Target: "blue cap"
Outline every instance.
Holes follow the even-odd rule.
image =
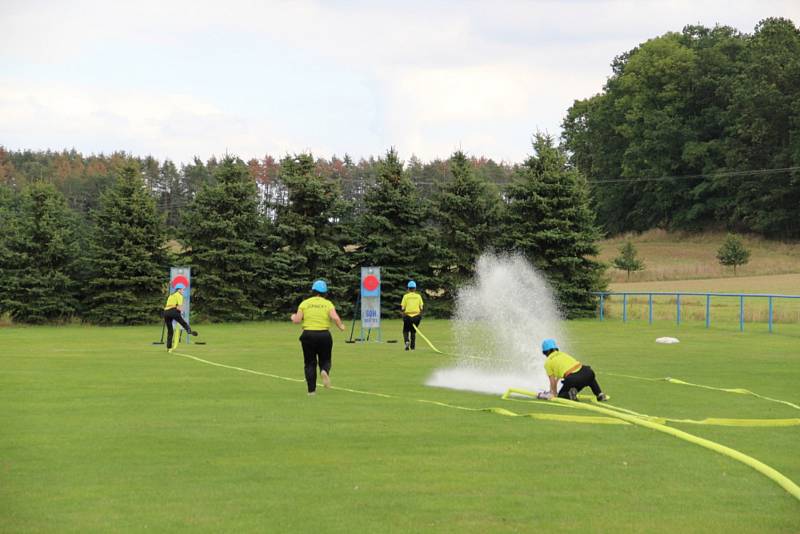
[[[556,340],[551,338],[547,338],[549,339],[545,339],[542,343],[542,353],[546,352],[550,350],[558,350],[557,343],[556,345]]]
[[[175,285],[174,288],[176,291],[181,289],[185,289],[185,285],[183,283],[179,283]]]
[[[320,279],[313,282],[311,290],[321,293],[326,293],[327,291],[327,285],[325,281]]]
[[[408,282],[407,287],[410,288],[416,288],[417,286],[416,282],[412,280]]]

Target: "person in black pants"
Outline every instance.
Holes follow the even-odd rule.
[[[340,331],[344,331],[345,327],[337,313],[333,304],[322,296],[328,292],[325,280],[316,280],[312,286],[312,296],[302,301],[295,313],[291,315],[292,322],[296,324],[302,324],[303,331],[299,339],[302,347],[304,360],[304,371],[307,384],[308,395],[315,395],[316,389],[316,375],[318,366],[323,384],[326,388],[330,388],[330,378],[333,340],[329,330],[331,321],[335,322]]]
[[[598,401],[607,401],[610,397],[603,393],[594,373],[590,366],[584,365],[568,354],[559,350],[556,341],[552,338],[543,340],[542,349],[545,360],[544,366],[550,382],[550,396],[576,401],[579,392],[586,387],[590,388]],[[562,380],[562,387],[556,392],[558,379]]]
[[[178,283],[175,287],[175,292],[168,297],[164,310],[164,319],[167,329],[167,339],[166,346],[169,353],[176,347],[173,347],[173,338],[174,334],[173,327],[173,321],[178,322],[187,333],[191,335],[197,335],[197,332],[192,330],[183,318],[182,314],[183,308],[183,292],[185,288],[184,284]]]
[[[404,294],[401,303],[401,310],[403,314],[403,336],[406,351],[411,350],[415,350],[416,330],[421,322],[424,304],[422,297],[416,290],[417,286],[416,281],[412,280],[407,283],[408,292]]]

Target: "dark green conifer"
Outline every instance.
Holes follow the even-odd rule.
[[[154,200],[147,190],[137,162],[129,162],[121,170],[114,184],[101,194],[98,208],[92,215],[93,226],[88,248],[87,268],[88,274],[85,317],[90,321],[99,324],[142,324],[157,321],[165,297],[164,290],[169,274],[169,257],[164,247],[165,227],[163,219],[158,213]]]
[[[596,297],[591,293],[602,288],[602,266],[592,258],[598,253],[599,232],[594,223],[594,216],[589,204],[586,181],[578,171],[568,166],[565,154],[553,145],[552,137],[536,134],[533,145],[535,153],[519,168],[515,181],[506,189],[508,207],[505,220],[503,241],[506,248],[520,252],[547,277],[557,295],[561,309],[569,318],[593,315],[596,308]]]
[[[51,183],[35,182],[24,188],[20,196],[18,208],[14,210],[6,193],[0,212],[5,236],[0,247],[0,278],[3,288],[0,292],[1,306],[16,322],[35,323],[66,320],[75,314],[78,308],[77,287],[77,260],[79,249],[76,239],[76,217],[67,206],[64,198]]]
[[[215,179],[212,184],[205,184],[183,215],[180,235],[187,251],[186,256],[192,267],[192,308],[201,316],[213,321],[237,321],[255,319],[259,314],[259,285],[263,268],[263,257],[258,248],[258,242],[262,234],[263,218],[259,210],[259,202],[256,184],[250,177],[247,166],[238,158],[226,156],[214,170]]]

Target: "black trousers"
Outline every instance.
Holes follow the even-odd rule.
[[[595,374],[589,366],[583,365],[580,370],[571,374],[564,378],[562,387],[559,391],[558,398],[569,398],[568,392],[570,388],[574,388],[579,392],[586,387],[590,387],[595,396],[601,395],[602,391],[596,379]]]
[[[333,340],[329,330],[304,330],[300,338],[304,359],[304,368],[308,391],[309,393],[316,391],[317,366],[319,366],[320,371],[324,371],[330,375],[332,360],[332,350]]]
[[[403,334],[404,342],[410,343],[410,349],[415,349],[416,331],[412,325],[414,325],[418,327],[423,316],[419,315],[412,317],[405,315],[403,317]],[[410,333],[410,339],[408,338]]]
[[[166,348],[169,350],[172,346],[174,332],[173,331],[173,321],[178,322],[188,333],[192,332],[190,328],[183,318],[180,311],[176,308],[171,308],[164,311],[164,319],[167,329],[167,337]]]

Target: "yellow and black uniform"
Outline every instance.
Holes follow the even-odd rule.
[[[184,298],[180,291],[176,291],[168,297],[165,306],[163,315],[167,330],[167,338],[166,345],[167,351],[174,347],[172,345],[174,334],[173,322],[178,322],[188,334],[192,334],[192,330],[183,318],[181,312],[178,307],[183,306]]]
[[[403,297],[401,303],[401,309],[403,313],[403,336],[406,350],[415,350],[416,331],[414,326],[418,327],[421,321],[424,305],[423,300],[421,295],[415,291],[409,291]]]
[[[298,307],[298,312],[303,312],[302,324],[303,332],[300,337],[304,358],[305,376],[309,393],[314,392],[316,388],[317,365],[323,371],[330,375],[332,363],[332,350],[333,340],[329,330],[331,323],[330,312],[335,309],[333,303],[323,297],[317,295],[304,300]]]
[[[587,386],[590,387],[595,396],[601,395],[602,391],[596,379],[595,374],[589,366],[583,365],[567,353],[556,350],[548,355],[544,364],[545,370],[548,376],[553,376],[557,379],[563,379],[562,386],[558,393],[558,397],[563,398],[569,398],[569,390],[573,388],[578,392]]]

